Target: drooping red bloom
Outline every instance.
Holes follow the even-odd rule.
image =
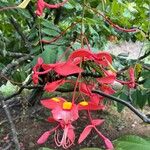
[[[51,133],[51,132],[55,131],[55,135],[54,139],[57,146],[61,146],[66,149],[71,146],[74,142],[75,138],[74,128],[71,123],[78,119],[78,109],[77,105],[67,101],[65,99],[58,97],[56,97],[51,99],[45,100],[41,100],[41,104],[45,107],[51,109],[52,109],[52,119],[49,119],[58,123],[58,126],[53,129],[49,131],[47,131],[39,138],[37,142],[38,144],[42,144],[46,142]],[[61,136],[59,132],[59,130],[63,130],[63,135]]]
[[[54,71],[59,75],[64,76],[64,77],[72,74],[81,73],[83,70],[75,64],[74,63],[70,61],[58,63],[52,64],[45,64],[43,63],[43,59],[41,58],[39,58],[37,63],[33,68],[33,73],[32,77],[34,84],[37,84],[39,79],[39,75],[47,74],[48,73],[53,70]],[[63,83],[64,79],[62,82],[56,81],[55,81],[51,83],[47,83],[46,86],[47,87],[48,87],[48,85],[52,87],[54,87],[52,91],[54,91],[58,86],[63,84],[64,82]],[[45,88],[45,89],[49,89],[49,91],[51,91],[50,88]],[[42,70],[39,70],[40,69]]]
[[[79,49],[75,51],[70,55],[68,60],[72,61],[76,61],[76,63],[78,59],[79,61],[78,63],[82,61],[91,60],[95,61],[96,63],[101,65],[105,67],[110,66],[108,65],[112,63],[112,59],[111,55],[107,52],[92,53],[92,52],[86,49],[82,48],[83,49]],[[79,59],[79,58],[83,58],[84,59]]]
[[[54,4],[49,4],[47,3],[43,0],[38,0],[37,3],[36,15],[41,16],[42,16],[43,12],[45,8],[55,9],[60,7],[64,5],[68,0],[64,0],[62,3]]]
[[[126,85],[130,88],[135,88],[136,83],[135,82],[134,69],[135,68],[130,67],[128,71],[129,71],[129,81],[127,81],[115,80],[122,84]]]
[[[106,148],[106,149],[113,150],[113,146],[110,140],[107,138],[99,131],[98,130],[96,127],[96,126],[100,125],[105,121],[101,119],[93,119],[95,120],[91,120],[91,124],[85,127],[82,133],[81,133],[79,138],[78,141],[79,144],[85,140],[86,138],[90,133],[92,129],[94,129],[102,140],[104,141]]]

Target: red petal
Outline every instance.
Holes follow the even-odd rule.
[[[73,61],[75,58],[82,57],[83,59],[83,57],[91,59],[93,59],[93,55],[89,50],[85,49],[79,49],[77,50],[70,54],[72,55],[69,56],[69,60]]]
[[[79,139],[78,140],[79,145],[90,133],[93,127],[93,125],[88,125],[83,131],[80,135]]]
[[[59,97],[56,98],[60,100],[60,102],[57,102],[51,99],[47,99],[43,100],[40,101],[43,106],[49,109],[53,109],[57,107],[55,106],[61,105],[65,100],[63,98]]]
[[[99,78],[96,80],[102,84],[111,84],[115,81],[116,77],[112,75],[104,77],[101,78]]]
[[[47,141],[49,136],[50,136],[50,131],[45,131],[47,132],[44,132],[38,140],[37,142],[38,144],[42,144],[46,142]]]
[[[45,2],[42,0],[38,0],[37,4],[36,13],[35,11],[36,15],[41,16],[43,13],[43,11],[45,7]]]
[[[115,93],[115,89],[114,91],[110,86],[103,84],[100,88],[101,90],[107,94],[114,94]]]
[[[75,139],[75,134],[73,128],[74,127],[70,128],[69,127],[68,133],[68,137],[71,141],[73,143]]]
[[[45,70],[49,70],[54,68],[55,66],[55,64],[42,64],[42,68]]]
[[[81,68],[70,62],[65,62],[67,63],[60,64],[56,66],[54,70],[60,75],[65,76],[77,73],[81,73],[83,70]]]
[[[92,124],[95,126],[101,125],[104,121],[103,119],[94,119],[93,121],[92,119]]]
[[[47,121],[51,123],[56,122],[56,121],[53,117],[49,117],[48,116]],[[56,105],[55,106],[56,108]]]
[[[82,92],[87,95],[89,96],[93,93],[91,93],[92,86],[88,85],[83,82],[81,84],[80,82],[79,88],[80,92]]]
[[[43,64],[43,60],[40,56],[38,59],[38,64],[41,65]]]
[[[111,53],[105,52],[101,52],[97,54],[94,54],[94,55],[96,58],[97,63],[101,64],[105,67],[109,65],[108,62],[111,64],[112,62],[112,58],[110,54]]]
[[[59,86],[65,83],[65,80],[63,79],[55,81],[54,82],[48,83],[45,85],[44,90],[46,90],[48,92],[52,92],[56,90]]]
[[[107,138],[104,140],[107,150],[114,150],[114,148],[112,142]]]

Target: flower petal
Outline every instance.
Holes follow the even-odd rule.
[[[105,52],[101,52],[93,55],[96,57],[95,61],[100,64],[104,66],[105,67],[109,66],[109,63],[112,64],[112,58],[110,54],[111,53]]]
[[[84,142],[84,140],[90,133],[93,127],[93,125],[88,125],[88,126],[84,128],[83,132],[81,133],[79,138],[78,141],[79,145],[83,140]]]
[[[69,61],[72,61],[76,58],[80,58],[78,57],[84,58],[82,57],[88,58],[93,60],[93,55],[89,50],[85,49],[77,49],[79,50],[75,50],[74,53],[73,51],[69,57]]]
[[[81,68],[70,62],[65,62],[67,63],[63,63],[56,66],[54,70],[60,75],[65,76],[77,73],[81,73],[83,70]]]
[[[102,84],[111,84],[115,81],[116,77],[112,75],[108,76],[99,78],[97,78],[97,81]]]
[[[95,126],[101,125],[104,121],[104,119],[94,119],[93,121],[92,119],[92,124]]]
[[[45,99],[40,101],[43,106],[49,109],[53,109],[57,107],[56,106],[62,105],[60,104],[63,103],[65,100],[63,98],[59,97],[56,98],[60,100],[59,102],[53,100],[53,98],[51,99]]]
[[[50,136],[51,131],[47,131],[45,132],[44,132],[38,140],[37,142],[38,144],[42,144],[46,142],[47,141],[49,136]]]
[[[65,83],[65,81],[66,80],[63,79],[59,80],[52,82],[46,84],[44,88],[44,90],[46,90],[48,92],[52,92],[56,90],[59,86]]]

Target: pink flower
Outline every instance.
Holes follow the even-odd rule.
[[[48,138],[53,131],[55,131],[55,135],[54,139],[57,146],[61,146],[66,149],[71,146],[74,142],[75,138],[74,128],[71,123],[78,119],[78,109],[77,105],[70,102],[68,102],[64,99],[59,97],[56,97],[51,99],[45,100],[41,100],[41,104],[45,107],[51,109],[52,109],[52,118],[48,117],[49,122],[54,121],[58,123],[58,126],[53,129],[49,131],[47,131],[39,138],[37,142],[38,144],[42,144],[46,142],[48,139]],[[59,130],[63,130],[63,134],[61,137]]]

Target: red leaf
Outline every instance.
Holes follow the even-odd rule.
[[[65,62],[67,63],[63,63],[56,66],[54,70],[60,75],[65,76],[77,73],[81,73],[83,70],[81,68],[70,62]]]
[[[78,140],[79,145],[90,133],[93,127],[93,125],[88,125],[83,131],[80,135],[79,139]]]
[[[47,141],[49,136],[50,136],[50,131],[45,131],[47,132],[44,132],[38,140],[37,142],[38,144],[42,144],[46,142]]]
[[[44,90],[46,90],[48,92],[52,92],[56,90],[59,86],[65,83],[65,80],[63,79],[55,81],[54,82],[48,83],[45,85]]]
[[[94,119],[93,121],[92,119],[92,124],[95,126],[101,125],[104,121],[103,119]]]

